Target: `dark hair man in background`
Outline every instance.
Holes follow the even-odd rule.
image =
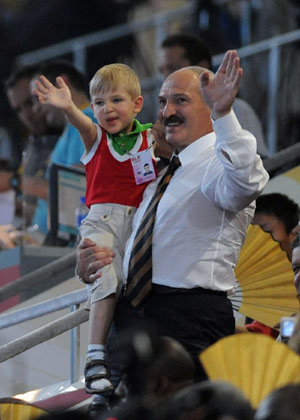
[[[37,201],[37,197],[35,188],[27,189],[27,181],[30,179],[35,186],[41,179],[44,179],[50,155],[55,146],[59,136],[63,129],[63,124],[62,120],[47,121],[46,110],[34,107],[34,103],[30,89],[30,82],[33,76],[37,71],[38,66],[24,66],[14,70],[6,82],[6,92],[9,103],[13,111],[17,114],[18,118],[27,132],[29,137],[23,151],[22,158],[22,164],[18,171],[20,179],[20,189],[22,193],[22,202],[18,203],[22,210],[25,226],[28,226],[32,223]]]

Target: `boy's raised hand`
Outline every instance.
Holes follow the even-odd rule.
[[[40,103],[49,105],[54,106],[63,110],[65,110],[71,105],[72,101],[71,93],[67,85],[64,81],[62,77],[57,77],[56,81],[58,87],[55,87],[45,76],[41,75],[39,80],[35,81],[36,87],[34,93],[38,96]]]
[[[211,116],[215,119],[220,118],[230,112],[232,104],[237,94],[240,80],[242,75],[242,70],[240,67],[240,62],[236,50],[227,51],[221,64],[213,79],[211,78],[209,72],[203,72],[200,79],[202,96],[203,98],[210,108]]]

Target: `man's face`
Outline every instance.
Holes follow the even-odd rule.
[[[30,91],[30,79],[21,79],[15,86],[9,89],[7,93],[8,99],[12,109],[17,113],[19,119],[25,126],[30,134],[35,135],[41,135],[46,134],[47,130],[47,125],[45,113],[40,109],[37,111],[35,111]]]
[[[252,224],[260,226],[265,232],[270,232],[274,240],[280,243],[281,249],[285,251],[291,260],[291,250],[290,246],[295,236],[293,233],[287,234],[284,223],[278,219],[275,215],[261,212],[254,215],[252,222]]]
[[[202,99],[200,92],[200,82],[199,75],[192,71],[187,69],[183,69],[170,75],[163,83],[158,99],[159,105],[158,117],[164,129],[166,141],[180,151],[200,137],[212,131],[212,127],[209,109]]]
[[[300,247],[297,247],[293,249],[292,254],[292,266],[294,273],[294,284],[297,291],[297,294],[300,295]]]
[[[180,69],[184,67],[190,66],[191,64],[188,59],[184,57],[184,48],[180,46],[176,45],[175,46],[163,48],[160,50],[158,60],[158,70],[163,77],[165,78],[175,71]]]

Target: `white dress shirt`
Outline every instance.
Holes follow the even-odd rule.
[[[234,269],[249,225],[255,210],[255,199],[260,194],[268,179],[268,175],[263,167],[261,159],[256,153],[256,141],[253,135],[242,129],[233,111],[227,115],[213,122],[214,132],[200,138],[182,150],[178,155],[181,163],[170,182],[158,206],[153,233],[153,275],[152,280],[154,284],[183,288],[203,287],[209,289],[228,291],[234,288],[235,282]],[[132,234],[127,243],[124,260],[124,274],[127,279],[129,258],[137,228],[161,177],[152,182],[145,191],[143,200],[135,215]]]

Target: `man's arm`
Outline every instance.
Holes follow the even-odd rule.
[[[111,263],[115,255],[111,249],[107,247],[100,247],[94,242],[87,238],[81,240],[77,248],[76,253],[76,273],[80,280],[86,283],[93,283],[96,279],[101,277],[101,272],[98,272],[98,270]]]
[[[62,110],[70,123],[78,129],[87,152],[91,149],[96,139],[97,133],[97,129],[93,121],[78,108],[72,100],[71,93],[67,85],[64,81],[62,77],[57,77],[57,81],[58,89],[44,76],[40,76],[40,81],[36,81],[36,88],[34,92],[38,97],[41,103],[56,107]]]
[[[263,166],[261,159],[256,153],[256,142],[254,136],[241,127],[232,110],[232,105],[237,93],[242,71],[236,51],[228,51],[225,56],[215,76],[211,78],[208,71],[201,74],[201,91],[204,99],[208,105],[213,119],[213,127],[217,138],[215,145],[216,154],[211,161],[206,176],[204,187],[204,193],[208,198],[222,208],[232,211],[237,212],[248,206],[262,191],[268,179],[268,175]]]

